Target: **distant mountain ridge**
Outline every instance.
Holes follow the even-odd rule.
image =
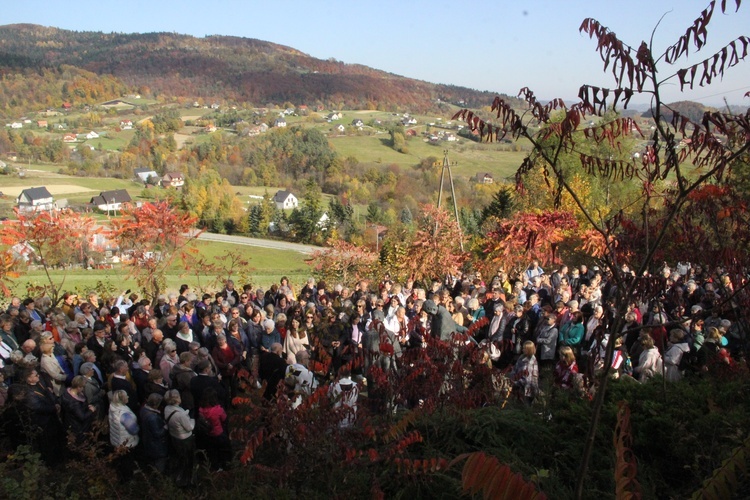
[[[0,25],[0,73],[6,74],[15,70],[56,68],[62,65],[72,65],[100,75],[113,75],[126,84],[135,87],[147,86],[151,91],[168,95],[223,100],[248,101],[259,106],[269,103],[321,104],[329,108],[384,109],[407,109],[413,112],[424,112],[439,108],[441,103],[459,103],[467,107],[481,107],[489,104],[496,94],[456,86],[436,84],[408,78],[364,66],[314,58],[293,48],[256,39],[216,35],[202,38],[172,33],[125,34],[118,33],[79,32],[28,24]]]

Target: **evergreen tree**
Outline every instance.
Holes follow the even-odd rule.
[[[493,196],[492,201],[482,209],[481,216],[478,222],[480,226],[484,221],[493,216],[499,219],[504,219],[510,217],[516,208],[513,191],[509,186],[502,186]]]
[[[399,218],[400,222],[405,225],[409,226],[412,224],[413,220],[413,216],[411,211],[408,207],[404,207],[401,211]]]

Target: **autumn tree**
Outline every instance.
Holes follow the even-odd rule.
[[[234,190],[227,180],[220,178],[217,172],[213,170],[205,170],[196,178],[188,178],[183,187],[180,198],[182,209],[192,216],[198,219],[200,225],[220,233],[247,232],[247,222],[241,201],[236,196]]]
[[[426,282],[434,278],[441,278],[447,273],[455,273],[461,268],[468,255],[460,249],[463,235],[457,222],[447,211],[434,205],[423,205],[416,221],[417,227],[412,240],[408,242],[404,258],[394,264],[398,267],[391,272],[395,274],[409,276],[418,281]]]
[[[201,233],[195,229],[196,218],[179,211],[165,202],[146,203],[139,207],[124,208],[120,218],[112,220],[112,236],[119,245],[120,251],[128,257],[123,259],[129,272],[129,277],[134,278],[144,294],[154,302],[166,287],[166,273],[174,265],[179,264],[182,269],[190,269],[194,264],[194,259],[197,252],[190,245]]]
[[[295,208],[289,216],[289,224],[297,239],[303,242],[310,243],[316,243],[321,237],[324,227],[321,219],[324,213],[322,202],[322,194],[319,186],[311,179],[305,185],[305,190],[299,208]]]
[[[68,271],[73,264],[87,265],[90,251],[94,250],[92,243],[93,236],[102,230],[96,228],[94,218],[82,216],[72,210],[23,212],[15,209],[17,220],[5,225],[4,240],[7,244],[29,250],[29,263],[41,266],[45,276],[46,283],[34,291],[40,295],[49,295],[54,306],[61,298]],[[62,269],[62,273],[52,271]]]
[[[707,86],[746,57],[750,38],[741,35],[697,64],[680,67],[690,50],[698,53],[707,46],[709,24],[716,8],[723,14],[730,14],[728,3],[711,1],[708,6],[673,44],[663,49],[654,46],[653,40],[633,46],[622,41],[609,29],[593,19],[584,20],[579,30],[597,41],[596,49],[614,80],[614,88],[583,85],[579,92],[580,101],[569,107],[559,98],[544,104],[526,87],[518,94],[526,101],[528,112],[518,113],[508,100],[497,97],[492,104],[495,121],[486,121],[468,109],[455,114],[486,138],[497,140],[509,135],[529,140],[533,149],[519,168],[516,177],[518,188],[522,193],[528,181],[527,174],[536,171],[554,188],[554,204],[559,207],[564,196],[568,196],[583,218],[585,226],[580,229],[597,245],[586,247],[611,278],[616,314],[607,331],[613,340],[622,330],[629,302],[650,300],[664,289],[664,282],[643,274],[655,270],[655,256],[662,250],[691,203],[703,190],[732,189],[726,182],[727,175],[745,158],[750,147],[750,111],[742,114],[706,110],[699,121],[689,118],[664,102],[662,92],[665,85],[675,83],[684,91]],[[648,96],[651,102],[650,112],[655,125],[647,137],[650,141],[643,155],[625,157],[597,156],[598,145],[607,144],[612,147],[640,131],[634,120],[612,113],[618,105],[625,107],[636,94]],[[610,182],[613,186],[637,184],[640,188],[628,199],[623,199],[605,212],[594,212],[571,182],[582,170],[589,179]],[[605,371],[596,381],[597,390],[576,484],[576,497],[582,497],[609,379]],[[726,268],[736,295],[746,294],[746,276],[739,270],[749,267],[747,249],[740,252],[726,251],[713,264]],[[715,223],[725,216],[745,209],[721,202],[704,205],[700,218]],[[691,262],[704,262],[703,248],[693,245],[691,251],[684,254]],[[612,359],[615,342],[610,339],[604,363],[607,367]],[[726,192],[708,194],[716,200],[726,199]],[[679,228],[691,234],[696,226],[687,224]],[[569,168],[569,162],[576,157],[580,168]],[[589,117],[594,117],[599,121],[588,127]],[[737,226],[723,225],[719,230],[731,230]],[[733,2],[736,12],[741,7],[738,0]],[[625,266],[633,272],[622,272]]]
[[[306,261],[320,278],[330,282],[352,283],[363,278],[371,279],[374,274],[378,264],[378,254],[366,247],[356,245],[340,240],[328,242],[329,247],[323,250],[315,250]]]

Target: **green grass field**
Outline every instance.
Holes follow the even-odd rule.
[[[298,252],[237,245],[226,243],[200,241],[195,243],[201,254],[211,261],[225,255],[230,251],[239,250],[253,269],[250,273],[249,278],[251,284],[265,288],[274,283],[278,283],[281,276],[287,276],[298,290],[310,275],[309,267],[305,261],[306,256]],[[52,276],[56,283],[61,283],[64,278],[62,289],[82,292],[96,288],[99,281],[108,288],[137,290],[135,281],[127,278],[127,270],[119,266],[112,269],[102,270],[73,270],[65,272],[56,271]],[[195,287],[200,283],[205,284],[208,279],[204,276],[197,278],[194,271],[187,271],[175,265],[167,276],[168,291],[177,291],[182,283]],[[47,282],[43,270],[34,270],[26,273],[14,281],[13,292],[17,295],[24,295],[27,284],[40,285]],[[245,280],[234,276],[240,286],[245,284]]]
[[[454,175],[465,177],[472,177],[478,172],[489,172],[497,179],[511,176],[521,163],[526,153],[522,151],[505,151],[510,145],[476,143],[463,139],[457,143],[443,142],[432,144],[424,142],[421,137],[414,137],[407,141],[408,154],[402,154],[392,149],[388,144],[389,138],[387,133],[371,136],[350,136],[330,137],[329,141],[336,151],[344,158],[354,156],[362,163],[397,164],[402,167],[416,166],[422,159],[432,156],[442,161],[444,150],[448,151],[449,160],[456,165],[452,167]]]

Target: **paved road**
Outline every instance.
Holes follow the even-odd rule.
[[[292,251],[297,251],[304,254],[311,254],[313,251],[322,249],[322,247],[313,246],[274,240],[269,240],[254,238],[232,235],[227,235],[204,232],[197,238],[201,240],[221,242],[249,246]]]

